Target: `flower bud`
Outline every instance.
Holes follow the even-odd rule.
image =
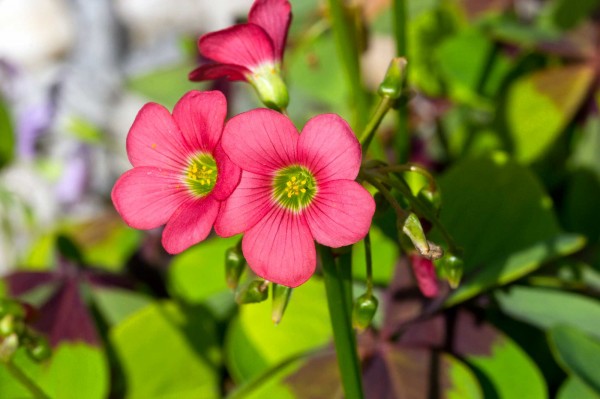
[[[393,99],[397,99],[402,95],[405,76],[405,72],[407,63],[406,59],[401,57],[392,58],[383,81],[378,88],[378,94],[383,97],[387,97]]]
[[[5,362],[5,363],[9,362],[14,354],[17,350],[19,346],[19,339],[17,334],[13,333],[5,337],[4,339],[0,340],[0,362]]]
[[[432,298],[437,296],[439,292],[439,287],[435,267],[431,260],[420,256],[420,255],[412,253],[409,257],[411,266],[420,291],[425,297]]]
[[[41,337],[36,337],[35,343],[27,348],[27,352],[31,359],[38,362],[43,361],[49,358],[51,354],[50,346],[48,342],[45,338]]]
[[[269,63],[253,69],[252,74],[247,75],[248,82],[254,87],[262,103],[268,107],[277,110],[284,110],[287,108],[289,101],[287,87],[281,76],[279,65],[275,64],[275,66]]]
[[[285,286],[277,284],[272,284],[272,320],[275,324],[279,324],[282,318],[290,299],[292,291],[292,288]]]
[[[376,312],[378,305],[378,300],[373,295],[369,293],[365,293],[356,299],[355,303],[354,303],[352,319],[354,328],[360,331],[364,331],[370,325],[373,318]]]
[[[225,257],[225,265],[226,283],[229,288],[233,289],[237,288],[239,281],[241,275],[244,269],[245,265],[245,259],[239,248],[233,247],[226,250]]]
[[[267,299],[268,295],[268,282],[264,280],[260,279],[252,280],[247,282],[241,286],[236,290],[235,299],[238,304],[243,304],[256,303],[261,302]]]
[[[427,240],[419,219],[414,213],[410,213],[406,219],[397,221],[399,225],[398,228],[407,236],[408,236],[420,255],[428,259],[432,260],[440,258],[443,254],[442,248],[435,244]]]
[[[460,282],[463,274],[463,270],[464,264],[463,260],[452,254],[448,253],[437,261],[436,264],[440,269],[452,289],[456,289]]]
[[[13,314],[6,314],[0,321],[0,337],[6,337],[14,333],[21,334],[24,330],[25,326],[22,318],[15,317]]]

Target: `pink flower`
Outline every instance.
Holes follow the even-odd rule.
[[[198,44],[199,50],[202,55],[217,63],[201,66],[190,73],[189,78],[193,81],[209,80],[224,77],[231,81],[241,80],[250,82],[256,89],[264,103],[281,109],[287,107],[288,97],[287,90],[280,76],[280,70],[289,27],[291,20],[291,7],[288,0],[256,0],[251,9],[248,16],[248,23],[236,25],[226,29],[206,34],[201,37]]]
[[[432,298],[438,296],[439,289],[435,267],[431,260],[424,258],[417,254],[410,254],[409,258],[418,286],[421,292],[425,297]]]
[[[270,281],[292,287],[298,286],[310,278],[316,266],[316,254],[314,240],[326,246],[339,247],[352,244],[362,239],[368,232],[375,209],[375,203],[371,195],[356,181],[361,161],[360,144],[345,121],[333,114],[320,115],[310,120],[300,134],[288,118],[272,110],[257,109],[236,116],[228,122],[223,135],[223,149],[243,171],[239,186],[224,204],[215,224],[215,229],[220,236],[228,236],[245,232],[241,248],[251,269],[258,275]]]
[[[112,198],[115,208],[129,226],[140,229],[151,229],[166,224],[162,238],[162,244],[169,253],[178,253],[205,239],[210,232],[223,201],[229,197],[239,182],[241,171],[223,151],[220,142],[227,110],[226,100],[222,93],[217,91],[204,92],[192,91],[184,95],[175,106],[172,115],[163,106],[153,103],[146,104],[139,112],[128,134],[126,146],[129,159],[133,167],[119,178],[112,191]]]

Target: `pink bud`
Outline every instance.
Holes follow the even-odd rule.
[[[425,297],[432,298],[438,295],[439,289],[437,278],[434,265],[432,261],[415,254],[409,255],[411,265],[420,290]]]

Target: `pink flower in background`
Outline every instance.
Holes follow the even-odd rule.
[[[432,298],[438,296],[439,289],[435,267],[432,261],[417,254],[410,254],[409,258],[418,286],[421,292],[425,297]]]
[[[288,117],[269,109],[257,109],[238,115],[229,121],[224,131],[222,144],[226,154],[243,170],[239,186],[224,204],[214,226],[219,235],[229,236],[244,232],[242,250],[251,269],[258,275],[270,281],[292,287],[298,286],[310,278],[316,268],[316,254],[314,240],[326,246],[339,247],[352,244],[362,239],[368,232],[375,209],[375,203],[368,191],[355,181],[362,161],[360,144],[345,121],[333,114],[320,115],[310,120],[300,135]]]
[[[221,147],[220,141],[227,110],[226,98],[218,91],[204,92],[190,91],[175,105],[172,116],[164,106],[153,103],[146,104],[139,112],[129,132],[126,145],[129,159],[134,168],[124,173],[117,181],[112,191],[112,199],[116,209],[129,226],[140,229],[151,229],[166,224],[162,238],[163,247],[170,253],[178,253],[205,239],[210,232],[223,201],[232,193],[240,179],[240,169],[232,163]]]
[[[289,27],[291,20],[291,7],[288,0],[256,0],[251,9],[248,16],[248,23],[236,25],[226,29],[206,34],[199,39],[198,47],[201,54],[217,63],[200,66],[189,74],[189,78],[193,81],[209,80],[224,77],[232,81],[240,80],[250,82],[256,89],[262,100],[268,105],[283,108],[287,107],[288,97],[287,90],[280,76],[280,70]]]

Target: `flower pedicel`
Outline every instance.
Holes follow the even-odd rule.
[[[331,113],[311,118],[300,135],[287,116],[268,109],[255,109],[236,116],[227,123],[223,136],[222,145],[229,158],[242,169],[242,177],[238,187],[224,204],[215,223],[215,231],[222,236],[230,236],[244,232],[242,250],[250,268],[258,275],[270,281],[290,287],[298,286],[310,278],[316,266],[316,254],[314,240],[326,246],[339,247],[356,243],[367,235],[375,209],[375,203],[368,191],[355,181],[362,161],[360,144],[345,121]]]

